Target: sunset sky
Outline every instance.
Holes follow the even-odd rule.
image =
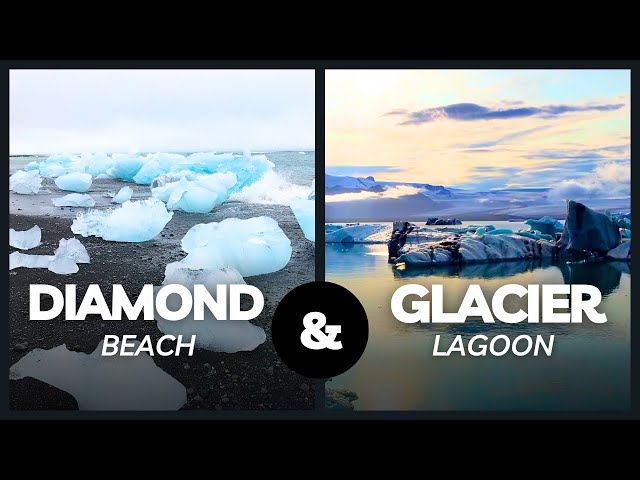
[[[326,157],[327,173],[338,175],[373,176],[378,180],[421,182],[480,190],[526,186],[547,187],[559,184],[572,187],[598,180],[628,186],[630,181],[630,71],[620,70],[327,70],[326,75]]]

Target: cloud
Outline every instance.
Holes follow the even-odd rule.
[[[587,199],[596,197],[603,198],[626,197],[630,195],[630,188],[631,176],[630,163],[626,162],[611,162],[602,165],[596,168],[592,175],[583,179],[570,179],[561,181],[550,190],[549,195],[549,199]]]
[[[611,154],[626,156],[629,151],[629,144],[625,145],[612,145],[603,147],[588,149],[544,149],[537,152],[526,155],[525,158],[530,159],[534,159],[545,160],[549,159],[566,160],[595,160],[611,158]]]
[[[364,200],[379,198],[397,198],[419,194],[423,191],[416,187],[405,185],[398,185],[400,186],[388,187],[384,192],[375,192],[365,191],[354,193],[344,193],[332,195],[327,195],[325,198],[325,202],[329,203],[338,202],[346,202]]]
[[[337,165],[335,166],[326,166],[325,173],[332,175],[345,176],[366,176],[375,175],[381,173],[391,173],[400,172],[404,170],[403,168],[395,166],[372,166],[350,165]]]
[[[511,141],[522,138],[537,132],[550,128],[549,124],[542,126],[514,132],[504,135],[495,140],[472,144],[466,145],[466,148],[472,149],[481,148],[491,147],[511,142]]]
[[[384,115],[402,115],[406,118],[398,125],[418,125],[445,119],[460,121],[468,121],[510,119],[537,116],[545,118],[551,118],[569,113],[598,111],[602,112],[609,111],[614,111],[624,107],[625,103],[613,104],[557,105],[536,106],[516,106],[508,108],[492,108],[473,103],[459,103],[409,112],[396,109],[389,111]]]

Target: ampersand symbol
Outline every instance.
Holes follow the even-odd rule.
[[[342,349],[342,345],[341,341],[335,341],[336,337],[341,331],[341,326],[335,325],[326,325],[326,316],[320,312],[310,312],[303,317],[303,325],[305,328],[301,334],[300,339],[303,345],[307,348],[313,350],[319,350],[323,349],[338,350]]]

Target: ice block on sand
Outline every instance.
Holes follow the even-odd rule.
[[[36,225],[27,231],[17,231],[13,229],[9,229],[9,246],[23,250],[28,250],[38,246],[41,241],[41,230],[39,226]]]
[[[161,201],[155,198],[149,198],[141,201],[127,201],[120,207],[109,210],[92,210],[78,214],[71,227],[72,231],[85,237],[90,236],[102,237],[104,240],[124,242],[141,242],[149,240],[158,235],[173,216],[173,212],[169,212]]]
[[[77,172],[73,172],[57,177],[55,183],[61,190],[71,191],[81,193],[88,191],[92,183],[92,178],[90,174]]]
[[[264,216],[242,220],[235,218],[228,218],[218,223],[197,224],[189,230],[182,240],[182,249],[189,254],[180,261],[167,264],[165,275],[170,276],[175,268],[204,269],[216,270],[225,267],[235,268],[242,276],[249,276],[270,273],[280,270],[288,264],[292,252],[291,243],[274,219]]]
[[[291,201],[290,206],[306,238],[311,241],[315,242],[315,179],[312,184],[311,191],[306,199],[299,198]]]
[[[95,201],[90,195],[84,194],[72,193],[59,198],[53,199],[52,200],[53,205],[59,207],[95,207]]]
[[[133,189],[129,186],[125,186],[120,189],[117,194],[114,195],[112,199],[112,203],[117,203],[121,204],[127,201],[132,197],[133,193]]]
[[[25,171],[21,170],[10,176],[9,181],[9,189],[18,194],[37,194],[41,188],[42,178],[37,170]]]
[[[204,320],[194,320],[193,309],[185,319],[178,321],[172,321],[164,319],[156,312],[155,317],[159,328],[164,334],[179,335],[189,339],[191,335],[196,335],[196,346],[213,351],[230,353],[253,350],[265,341],[266,335],[263,329],[244,320],[217,320],[206,307],[204,311],[205,316]],[[193,293],[193,286],[197,284],[204,285],[216,301],[216,287],[220,284],[245,284],[244,278],[233,268],[224,268],[217,270],[193,270],[177,268],[164,278],[163,285],[176,284],[185,286]],[[176,295],[170,295],[167,299],[167,307],[172,310],[180,309],[181,299]],[[227,318],[229,313],[227,309]]]
[[[91,354],[69,351],[64,344],[48,350],[40,349],[32,350],[10,368],[9,379],[14,380],[30,377],[44,382],[69,393],[76,399],[80,410],[177,410],[186,403],[187,397],[185,387],[155,364],[152,358],[145,351],[134,357],[108,356],[101,356],[103,343],[102,341]],[[140,343],[136,341],[136,348]]]

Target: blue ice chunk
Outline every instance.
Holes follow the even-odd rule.
[[[180,164],[180,169],[185,169],[197,173],[235,173],[237,180],[236,185],[230,190],[230,194],[238,191],[252,184],[264,176],[265,173],[273,169],[274,165],[265,155],[254,155],[246,152],[242,155],[207,153],[195,153],[188,156],[182,164]]]
[[[632,230],[628,229],[621,228],[620,231],[622,238],[631,238],[631,231]]]
[[[106,172],[113,177],[125,181],[133,181],[133,179],[145,163],[145,158],[138,154],[112,154],[113,166]]]
[[[207,213],[228,199],[232,188],[237,184],[236,175],[230,172],[226,173],[202,174],[198,175],[185,172],[178,175],[167,174],[155,179],[153,185],[163,185],[152,188],[152,196],[166,201],[169,210],[181,210],[191,213]]]
[[[120,189],[116,195],[114,195],[111,201],[113,203],[117,203],[121,204],[127,201],[132,197],[133,193],[133,189],[129,186],[125,186]]]
[[[113,159],[104,153],[97,153],[93,154],[89,153],[83,153],[80,160],[85,169],[86,172],[92,175],[92,177],[97,177],[102,174],[105,174],[113,165]]]
[[[24,171],[37,170],[39,169],[39,162],[33,161],[31,162],[29,162],[23,169]]]
[[[102,237],[104,240],[124,242],[141,242],[149,240],[158,235],[173,216],[173,212],[169,212],[161,201],[155,198],[149,198],[141,201],[127,201],[119,208],[108,210],[91,210],[85,213],[80,213],[73,222],[71,228],[74,233],[85,237],[90,236]]]
[[[563,224],[557,220],[554,219],[548,216],[544,216],[538,220],[532,219],[527,219],[524,223],[528,225],[532,231],[538,231],[544,234],[553,235],[557,232],[563,232]]]
[[[242,220],[238,218],[227,218],[218,223],[197,224],[188,231],[181,241],[182,249],[189,254],[180,261],[168,264],[165,271],[167,278],[177,269],[186,268],[194,270],[203,269],[217,270],[226,267],[234,268],[243,276],[250,276],[275,272],[285,267],[290,259],[292,250],[290,241],[274,219],[264,216]]]
[[[483,235],[487,233],[487,228],[485,227],[479,227],[476,231],[475,233],[478,235]]]
[[[138,184],[147,185],[151,185],[154,179],[159,176],[171,172],[178,165],[185,161],[185,157],[183,155],[168,153],[155,153],[144,156],[145,163],[133,178],[133,181]]]
[[[306,238],[315,243],[315,180],[313,180],[310,193],[306,199],[300,198],[293,199],[290,204],[292,210]]]
[[[59,188],[63,190],[81,193],[87,192],[91,186],[92,182],[92,178],[90,174],[77,172],[73,172],[57,177],[55,183]]]

